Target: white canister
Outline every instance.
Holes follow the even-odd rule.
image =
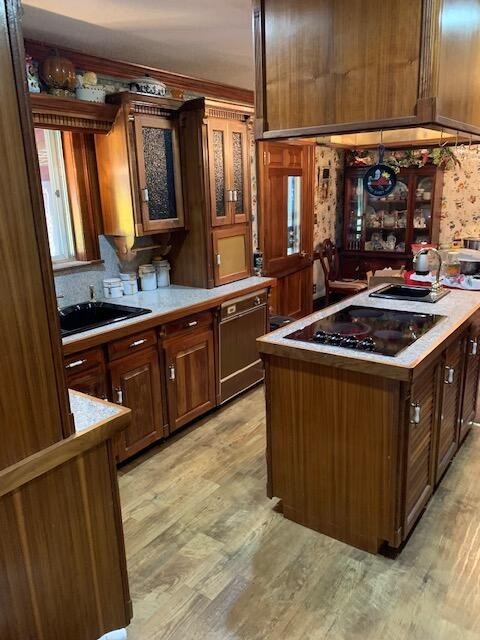
[[[152,264],[147,264],[145,265],[140,265],[138,270],[140,279],[141,289],[144,291],[149,291],[157,289],[157,280],[155,268]]]
[[[123,289],[122,282],[120,278],[111,278],[109,279],[104,279],[103,282],[104,297],[107,299],[114,298],[119,298],[123,296]]]
[[[122,281],[123,291],[124,295],[133,295],[138,293],[138,284],[137,277],[136,273],[124,273],[119,275]]]
[[[167,260],[159,258],[154,258],[153,263],[156,269],[157,285],[159,287],[166,287],[170,286],[170,275],[169,277],[170,265]]]

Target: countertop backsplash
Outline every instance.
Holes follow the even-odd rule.
[[[60,272],[55,275],[55,286],[57,295],[64,296],[57,301],[60,307],[68,306],[89,300],[89,285],[94,285],[97,297],[103,299],[103,279],[108,278],[117,277],[121,268],[121,264],[114,249],[106,236],[99,236],[100,255],[103,262],[102,264],[95,264],[78,267],[68,271]],[[144,257],[146,262],[150,256],[150,252],[145,252]]]

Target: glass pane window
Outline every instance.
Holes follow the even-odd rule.
[[[292,255],[300,252],[300,225],[301,203],[301,176],[287,176],[287,255]]]
[[[145,164],[146,185],[148,192],[148,201],[149,219],[154,220],[165,220],[177,218],[175,190],[174,165],[173,134],[172,130],[155,127],[142,127]]]
[[[215,191],[215,200],[216,214],[218,217],[222,217],[226,215],[225,198],[225,166],[224,143],[224,135],[222,130],[214,130],[212,135],[213,141],[214,175]]]
[[[48,235],[51,257],[53,262],[69,261],[75,259],[75,248],[71,214],[65,169],[61,132],[57,130],[35,129],[35,136],[37,148]]]
[[[233,171],[233,188],[236,193],[235,209],[235,213],[240,214],[244,212],[244,204],[243,200],[244,190],[244,175],[243,152],[243,137],[241,132],[233,132],[232,137],[232,149]]]

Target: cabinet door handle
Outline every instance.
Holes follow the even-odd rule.
[[[216,261],[217,265],[221,265],[221,256],[218,252],[216,255]]]
[[[229,189],[225,190],[225,201],[228,202],[232,202],[233,200],[233,191]]]
[[[123,392],[121,388],[120,387],[116,387],[114,390],[116,394],[116,403],[119,404],[123,404]]]
[[[470,355],[475,356],[477,355],[478,351],[478,344],[477,340],[475,340],[471,339],[470,342],[471,347],[470,351]]]
[[[411,405],[411,412],[410,423],[413,424],[417,425],[420,423],[421,415],[421,408],[418,402],[412,402]]]
[[[231,191],[232,196],[231,197],[231,201],[233,202],[237,202],[238,200],[238,191],[235,189]]]
[[[451,367],[447,366],[445,368],[446,372],[445,381],[444,379],[445,384],[452,384],[454,381],[455,369]]]
[[[256,306],[260,305],[262,301],[260,297],[258,296],[257,295],[254,299],[254,305]]]
[[[194,327],[198,325],[198,321],[194,320],[196,321],[193,321],[187,322],[185,326],[189,328],[190,328]]]
[[[148,189],[146,188],[140,189],[142,201],[146,203],[150,202],[149,201],[149,196]]]
[[[65,368],[68,369],[74,368],[82,365],[86,363],[87,361],[87,359],[81,359],[72,362],[65,365]]]
[[[147,339],[144,338],[144,339],[137,340],[133,342],[129,345],[129,348],[133,348],[141,345],[147,342]]]
[[[176,377],[176,374],[175,365],[170,365],[169,368],[169,377],[170,381],[175,381]]]

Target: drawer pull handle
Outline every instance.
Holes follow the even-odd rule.
[[[478,351],[478,344],[477,340],[475,340],[471,339],[470,342],[471,346],[470,355],[475,356],[477,355]]]
[[[123,404],[123,392],[121,388],[118,387],[114,389],[114,390],[116,394],[116,403],[119,404]]]
[[[185,326],[190,328],[198,325],[198,321],[194,320],[196,321],[193,321],[187,322]]]
[[[445,384],[453,384],[454,381],[455,369],[451,367],[447,366],[445,367],[446,371],[446,375],[445,380],[444,379]]]
[[[175,365],[170,365],[169,368],[169,377],[170,381],[175,381],[176,377]]]
[[[262,301],[260,297],[258,296],[256,296],[254,300],[254,305],[256,306],[260,305]]]
[[[87,359],[81,359],[72,362],[66,365],[65,366],[66,369],[69,369],[77,367],[82,365],[86,363],[87,361]]]
[[[421,408],[418,402],[412,402],[411,405],[411,410],[412,408],[410,423],[413,424],[417,425],[420,423],[421,417]]]
[[[132,348],[137,347],[147,342],[147,339],[143,338],[145,339],[140,339],[133,342],[129,345],[129,348]]]

